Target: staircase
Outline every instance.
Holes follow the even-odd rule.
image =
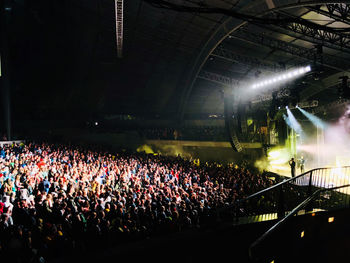
[[[350,196],[350,167],[338,167],[336,168],[320,168],[311,170],[296,177],[286,180],[252,195],[240,201],[233,207],[235,224],[247,223],[253,225],[262,221],[272,221],[272,225],[260,236],[248,246],[249,256],[248,262],[343,262],[334,260],[335,256],[345,255],[346,249],[339,251],[345,244],[350,245],[350,224],[344,222],[349,218]]]

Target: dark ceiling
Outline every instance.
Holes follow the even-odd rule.
[[[312,64],[322,68],[317,77],[312,74],[302,81],[298,90],[301,99],[320,98],[320,103],[327,103],[337,99],[336,86],[339,82],[339,77],[347,74],[350,67],[350,6],[332,1],[253,0],[167,0],[173,4],[195,7],[214,7],[262,18],[258,21],[247,22],[234,16],[220,13],[182,12],[152,6],[157,0],[140,0],[124,1],[124,38],[122,59],[117,56],[114,0],[13,0],[6,3],[7,35],[9,46],[9,63],[11,75],[11,107],[15,118],[89,118],[100,115],[127,114],[149,117],[157,116],[174,119],[212,114],[223,114],[222,92],[230,92],[237,83],[242,83],[300,65]],[[262,21],[272,19],[291,21],[288,23],[270,23]],[[322,54],[317,53],[317,45],[322,46]]]

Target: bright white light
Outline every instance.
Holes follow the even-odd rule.
[[[311,67],[310,66],[306,66],[298,69],[295,69],[292,71],[287,72],[278,76],[275,76],[269,79],[261,81],[261,82],[257,84],[253,84],[251,87],[254,89],[260,87],[276,83],[276,82],[293,78],[303,74],[304,73],[311,71]]]
[[[95,122],[95,126],[99,125],[98,124],[98,122]]]

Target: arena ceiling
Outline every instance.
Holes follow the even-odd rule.
[[[118,59],[116,43],[114,0],[13,0],[5,4],[8,19],[7,28],[10,50],[12,108],[16,117],[60,118],[65,117],[87,118],[103,114],[129,114],[141,116],[179,119],[204,116],[223,113],[223,92],[230,92],[236,84],[296,66],[310,64],[317,65],[317,72],[294,84],[302,100],[320,98],[324,104],[337,98],[337,87],[340,77],[349,73],[350,65],[350,5],[349,1],[235,0],[142,0],[124,1],[124,32],[123,57]]]

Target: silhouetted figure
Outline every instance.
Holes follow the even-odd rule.
[[[295,177],[295,168],[296,164],[293,157],[292,159],[291,157],[291,161],[290,159],[289,164],[291,168],[291,176],[294,177]]]
[[[304,173],[305,161],[304,157],[302,155],[301,158],[299,160],[300,169],[301,173]]]

